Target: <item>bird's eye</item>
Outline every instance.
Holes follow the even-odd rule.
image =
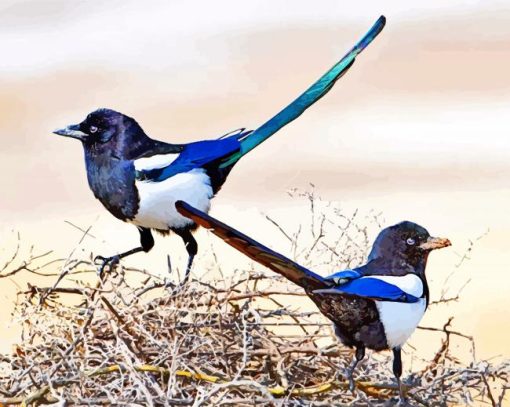
[[[413,238],[409,238],[406,240],[406,244],[410,246],[415,245],[415,240]]]
[[[89,128],[89,132],[92,134],[96,132],[97,132],[98,128],[99,127],[94,126],[90,126]]]

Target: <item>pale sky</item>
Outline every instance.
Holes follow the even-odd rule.
[[[453,249],[434,254],[427,273],[440,283],[469,241],[490,230],[478,244],[462,278],[471,279],[462,302],[446,311],[457,315],[458,325],[477,336],[486,357],[508,352],[509,330],[505,329],[496,340],[492,334],[503,323],[492,315],[509,306],[508,245],[510,238],[509,138],[510,118],[510,3],[502,1],[314,1],[119,1],[2,1],[0,5],[0,172],[0,238],[4,243],[0,265],[13,243],[12,230],[19,230],[28,244],[66,256],[81,236],[63,221],[68,220],[84,226],[92,224],[99,241],[85,242],[84,251],[105,254],[126,249],[137,243],[138,235],[134,227],[120,223],[105,211],[87,188],[81,146],[51,134],[52,129],[80,121],[96,107],[111,107],[136,118],[149,135],[172,143],[215,137],[240,126],[256,127],[286,105],[340,58],[383,13],[387,18],[387,27],[324,99],[241,161],[214,202],[212,213],[276,249],[287,250],[276,234],[259,222],[260,211],[271,213],[290,226],[307,205],[288,198],[286,189],[314,184],[324,198],[364,212],[381,211],[389,225],[407,218],[421,223],[434,233],[452,238]],[[183,256],[180,241],[159,239],[155,251],[131,261],[162,265],[169,250]],[[4,301],[11,302],[16,285],[2,281]],[[215,240],[200,232],[199,237],[208,243]]]

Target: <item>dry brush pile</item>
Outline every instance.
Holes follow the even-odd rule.
[[[353,352],[334,341],[330,323],[312,306],[300,306],[306,300],[301,291],[275,275],[258,271],[248,262],[229,276],[191,282],[182,289],[145,270],[118,267],[102,282],[93,277],[96,269],[90,261],[68,260],[62,264],[51,262],[36,266],[37,256],[18,264],[14,255],[0,274],[13,276],[21,272],[47,275],[53,282],[47,287],[30,286],[19,293],[13,320],[23,326],[23,334],[12,353],[0,355],[0,405],[141,405],[145,406],[212,405],[285,405],[292,406],[371,405],[375,406],[392,405],[397,398],[397,390],[391,374],[389,353],[369,354],[357,371],[355,393],[348,391],[343,371],[350,362]],[[459,337],[469,343],[473,339],[451,328],[449,320],[442,328],[424,327],[432,335],[441,335],[441,344],[434,357],[405,379],[411,404],[427,406],[472,405],[502,405],[510,371],[510,361],[493,364],[478,360],[461,361],[455,357],[451,344],[452,338]],[[313,259],[339,267],[362,261],[369,241],[367,227],[359,227],[358,213],[346,217],[337,208],[329,207],[319,212],[314,194],[306,194],[311,206],[311,237],[304,247],[301,227],[292,234],[269,218],[294,248],[295,257],[304,264],[313,265]],[[441,296],[435,306],[456,299]]]

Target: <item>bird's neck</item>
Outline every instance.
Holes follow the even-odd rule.
[[[418,274],[424,278],[425,274],[425,271],[428,258],[428,253],[420,253],[420,255],[415,257],[410,257],[408,261],[414,268]]]
[[[156,142],[143,133],[135,136],[126,136],[119,140],[115,140],[105,143],[96,143],[89,145],[84,145],[85,155],[87,162],[106,162],[110,160],[133,160],[143,155],[147,151],[153,149]]]
[[[421,256],[418,258],[410,258],[406,256],[398,256],[394,256],[370,258],[367,264],[363,269],[363,274],[367,275],[374,274],[384,274],[398,276],[402,276],[411,272],[419,275],[420,277],[425,278],[425,269],[427,260],[427,256]]]
[[[135,137],[128,138],[119,146],[120,152],[125,159],[135,159],[143,156],[146,151],[153,149],[157,142],[146,135],[142,132]]]

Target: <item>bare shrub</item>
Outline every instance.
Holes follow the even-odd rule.
[[[307,300],[301,290],[281,278],[246,262],[237,273],[227,273],[220,279],[193,280],[183,288],[176,287],[170,282],[145,270],[118,267],[103,281],[93,278],[96,269],[90,261],[69,259],[58,261],[61,268],[55,279],[55,263],[35,255],[27,261],[17,262],[17,251],[0,273],[0,277],[21,272],[45,274],[52,282],[46,287],[30,286],[19,293],[13,319],[23,327],[23,334],[12,353],[0,356],[0,405],[101,405],[105,404],[162,406],[179,405],[280,405],[297,406],[366,405],[381,406],[394,404],[398,391],[391,374],[389,353],[369,354],[356,372],[356,391],[350,394],[342,371],[351,361],[352,350],[337,344],[329,323]],[[441,335],[441,344],[433,358],[425,363],[422,369],[405,378],[411,404],[427,406],[466,405],[502,405],[509,380],[510,360],[494,364],[476,360],[472,338],[452,328],[451,318],[441,327],[421,327],[431,335]],[[292,192],[307,199],[311,209],[300,226],[290,232],[271,217],[266,217],[289,243],[295,259],[304,265],[328,271],[361,263],[366,255],[369,239],[379,228],[379,215],[360,215],[357,211],[347,214],[336,206],[318,199],[313,191],[304,193]],[[462,362],[455,355],[451,345],[453,336],[465,340],[472,348],[472,360]],[[436,307],[459,299],[459,292],[449,295],[444,291],[434,303]]]

